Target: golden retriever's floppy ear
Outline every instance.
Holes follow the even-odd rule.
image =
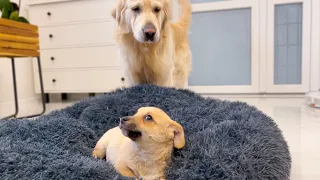
[[[184,131],[181,125],[178,123],[174,121],[172,121],[168,128],[168,133],[169,137],[173,138],[174,143],[174,147],[178,149],[180,149],[184,147],[185,146],[185,142]]]
[[[113,17],[116,21],[116,7],[113,7],[111,11],[112,18]]]
[[[126,5],[125,7],[126,0],[118,0],[118,4],[111,10],[111,14],[113,18],[117,21],[117,24],[123,31],[127,32],[129,31],[129,27],[125,21],[125,17]]]
[[[171,19],[171,4],[170,0],[165,0],[165,2],[163,10],[165,14],[164,20],[162,26],[163,24],[163,29],[167,22],[169,22]]]

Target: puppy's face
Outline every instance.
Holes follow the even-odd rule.
[[[122,131],[123,135],[138,143],[142,144],[163,143],[172,142],[173,140],[174,147],[179,149],[185,146],[184,132],[181,125],[174,121],[164,112],[160,109],[152,107],[144,107],[139,109],[137,113],[133,116],[127,116],[121,118],[119,127]]]
[[[118,0],[118,4],[112,11],[112,16],[117,20],[118,26],[122,31],[124,33],[133,33],[135,39],[142,43],[154,43],[159,41],[161,34],[161,30],[166,24],[166,22],[170,20],[170,4],[169,0]]]

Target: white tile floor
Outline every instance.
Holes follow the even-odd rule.
[[[274,119],[283,132],[283,134],[289,145],[293,161],[291,180],[320,180],[320,109],[316,109],[306,106],[303,98],[273,98],[269,97],[249,98],[235,98],[237,97],[230,98],[218,96],[221,99],[225,99],[233,101],[244,101],[251,105],[255,106],[262,111]],[[63,108],[72,104],[74,102],[58,102],[49,103],[47,107],[49,113],[52,110]]]

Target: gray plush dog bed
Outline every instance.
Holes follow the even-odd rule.
[[[184,127],[186,138],[186,145],[184,149],[173,152],[173,162],[167,171],[167,178],[174,180],[197,180],[220,179],[256,180],[260,179],[281,180],[289,180],[291,160],[287,145],[278,127],[271,119],[255,108],[240,102],[230,102],[203,98],[189,91],[164,88],[148,85],[144,85],[113,92],[102,96],[82,101],[68,108],[41,117],[37,120],[12,120],[0,122],[0,180],[25,179],[35,180],[46,179],[101,179],[112,180],[125,179],[116,173],[113,168],[104,161],[91,158],[92,148],[105,131],[118,125],[119,117],[134,114],[137,109],[142,106],[155,106],[161,108]]]

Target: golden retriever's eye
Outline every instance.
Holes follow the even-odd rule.
[[[161,9],[159,7],[155,7],[154,10],[155,13],[158,13]]]
[[[145,120],[150,121],[154,120],[153,119],[152,116],[148,115],[146,115],[145,118]]]
[[[140,7],[138,6],[134,7],[133,6],[132,11],[133,11],[137,13],[140,12]]]

